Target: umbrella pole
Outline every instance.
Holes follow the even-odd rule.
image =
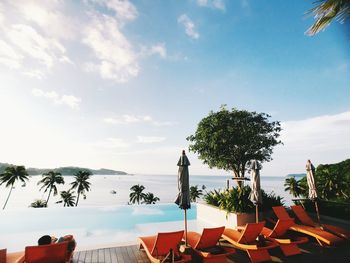
[[[317,201],[314,201],[316,212],[318,220],[319,225],[321,225],[321,223],[319,211],[318,205]]]
[[[188,210],[184,209],[184,214],[185,228],[185,245],[187,248],[187,211]]]
[[[256,206],[256,223],[260,222],[259,221],[259,217],[258,204],[256,204],[255,208]]]

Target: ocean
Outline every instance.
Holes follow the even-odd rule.
[[[79,206],[98,206],[121,205],[127,204],[129,200],[130,189],[132,185],[139,184],[145,186],[145,193],[150,192],[161,199],[158,203],[171,203],[175,200],[177,193],[177,175],[95,175],[90,178],[91,186],[91,190],[86,193],[86,199],[80,198],[79,202]],[[36,184],[43,177],[39,176],[31,176],[29,181],[25,186],[20,183],[16,184],[6,208],[7,209],[26,208],[36,199],[46,199],[48,192],[39,191],[40,187]],[[203,184],[206,188],[203,192],[215,189],[225,189],[229,179],[231,185],[237,184],[227,176],[220,175],[214,176],[202,176],[190,175],[190,185],[198,185],[201,190]],[[261,186],[267,192],[272,192],[283,197],[286,205],[291,204],[291,197],[288,193],[284,191],[284,183],[285,177],[277,177],[261,176]],[[70,188],[70,183],[74,180],[73,176],[64,176],[65,181],[65,185],[58,185],[58,191],[67,190]],[[5,202],[9,189],[2,186],[0,188],[0,206]],[[55,196],[51,195],[48,205],[50,207],[59,207],[63,205],[55,203],[59,200],[59,195]],[[116,194],[111,193],[115,190]]]

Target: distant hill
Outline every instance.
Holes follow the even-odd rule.
[[[27,168],[28,175],[40,175],[49,171],[53,170],[53,171],[61,173],[63,175],[73,175],[80,170],[89,170],[92,174],[97,175],[127,175],[127,173],[123,171],[119,171],[108,169],[101,168],[101,169],[96,170],[87,168],[77,167],[61,167],[52,169]],[[4,163],[0,163],[0,173],[3,173],[5,169],[7,166],[11,166],[13,164]]]
[[[301,178],[306,176],[306,173],[298,173],[296,174],[287,174],[286,177],[296,177]]]

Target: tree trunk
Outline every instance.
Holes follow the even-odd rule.
[[[77,200],[75,206],[77,206],[79,201],[80,193],[79,191],[78,193]]]
[[[52,187],[51,185],[50,189],[47,199],[46,203],[47,205],[51,194],[52,188]]]
[[[12,191],[13,187],[14,184],[11,184],[11,187],[7,198],[3,207],[3,211],[4,210],[6,206]]]

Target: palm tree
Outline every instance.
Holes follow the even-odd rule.
[[[38,199],[36,200],[30,204],[30,207],[35,208],[42,208],[47,207],[47,202],[44,200]]]
[[[38,182],[38,185],[43,184],[43,185],[40,189],[40,190],[44,189],[45,194],[49,189],[49,192],[46,202],[47,204],[48,202],[53,189],[53,193],[55,197],[56,196],[58,192],[57,189],[56,184],[64,184],[64,179],[61,174],[61,173],[53,171],[49,171],[49,172],[43,174],[43,178]]]
[[[70,184],[72,185],[71,189],[73,189],[77,188],[77,199],[75,205],[76,207],[78,204],[80,195],[82,194],[85,200],[86,198],[85,191],[89,191],[91,183],[87,181],[89,180],[92,173],[90,171],[86,170],[84,171],[78,171],[75,175],[75,181]]]
[[[155,194],[149,192],[145,194],[143,199],[145,200],[141,203],[146,204],[154,204],[158,201],[159,201],[161,200],[157,197],[153,195]]]
[[[129,196],[130,203],[135,204],[137,201],[138,205],[143,198],[144,200],[145,194],[144,192],[143,194],[143,190],[146,188],[142,185],[141,185],[137,184],[139,185],[134,185],[129,189],[132,191]]]
[[[190,189],[190,198],[191,202],[196,202],[197,198],[201,198],[199,197],[203,195],[203,191],[200,189],[198,189],[198,185],[194,186],[191,186]]]
[[[11,194],[13,188],[16,181],[20,181],[24,183],[28,178],[28,174],[24,166],[10,166],[5,169],[4,173],[0,175],[0,186],[4,183],[6,183],[5,187],[10,187],[10,190],[7,198],[3,207],[4,210],[6,206]]]
[[[304,190],[300,183],[300,180],[295,180],[297,179],[293,176],[285,179],[285,184],[284,182],[285,189],[283,190],[288,191],[290,192],[288,193],[294,196],[294,197],[298,197],[302,194]]]
[[[335,19],[341,22],[345,21],[345,20],[350,18],[350,0],[320,0],[315,3],[319,3],[316,7],[312,8],[308,13],[313,15],[316,20],[315,22],[306,32],[307,35],[314,35],[318,33],[325,28]]]
[[[63,203],[64,205],[64,207],[70,207],[75,205],[75,200],[76,196],[75,196],[73,191],[72,193],[70,188],[68,191],[62,191],[60,192],[61,200],[56,202],[57,203]]]

